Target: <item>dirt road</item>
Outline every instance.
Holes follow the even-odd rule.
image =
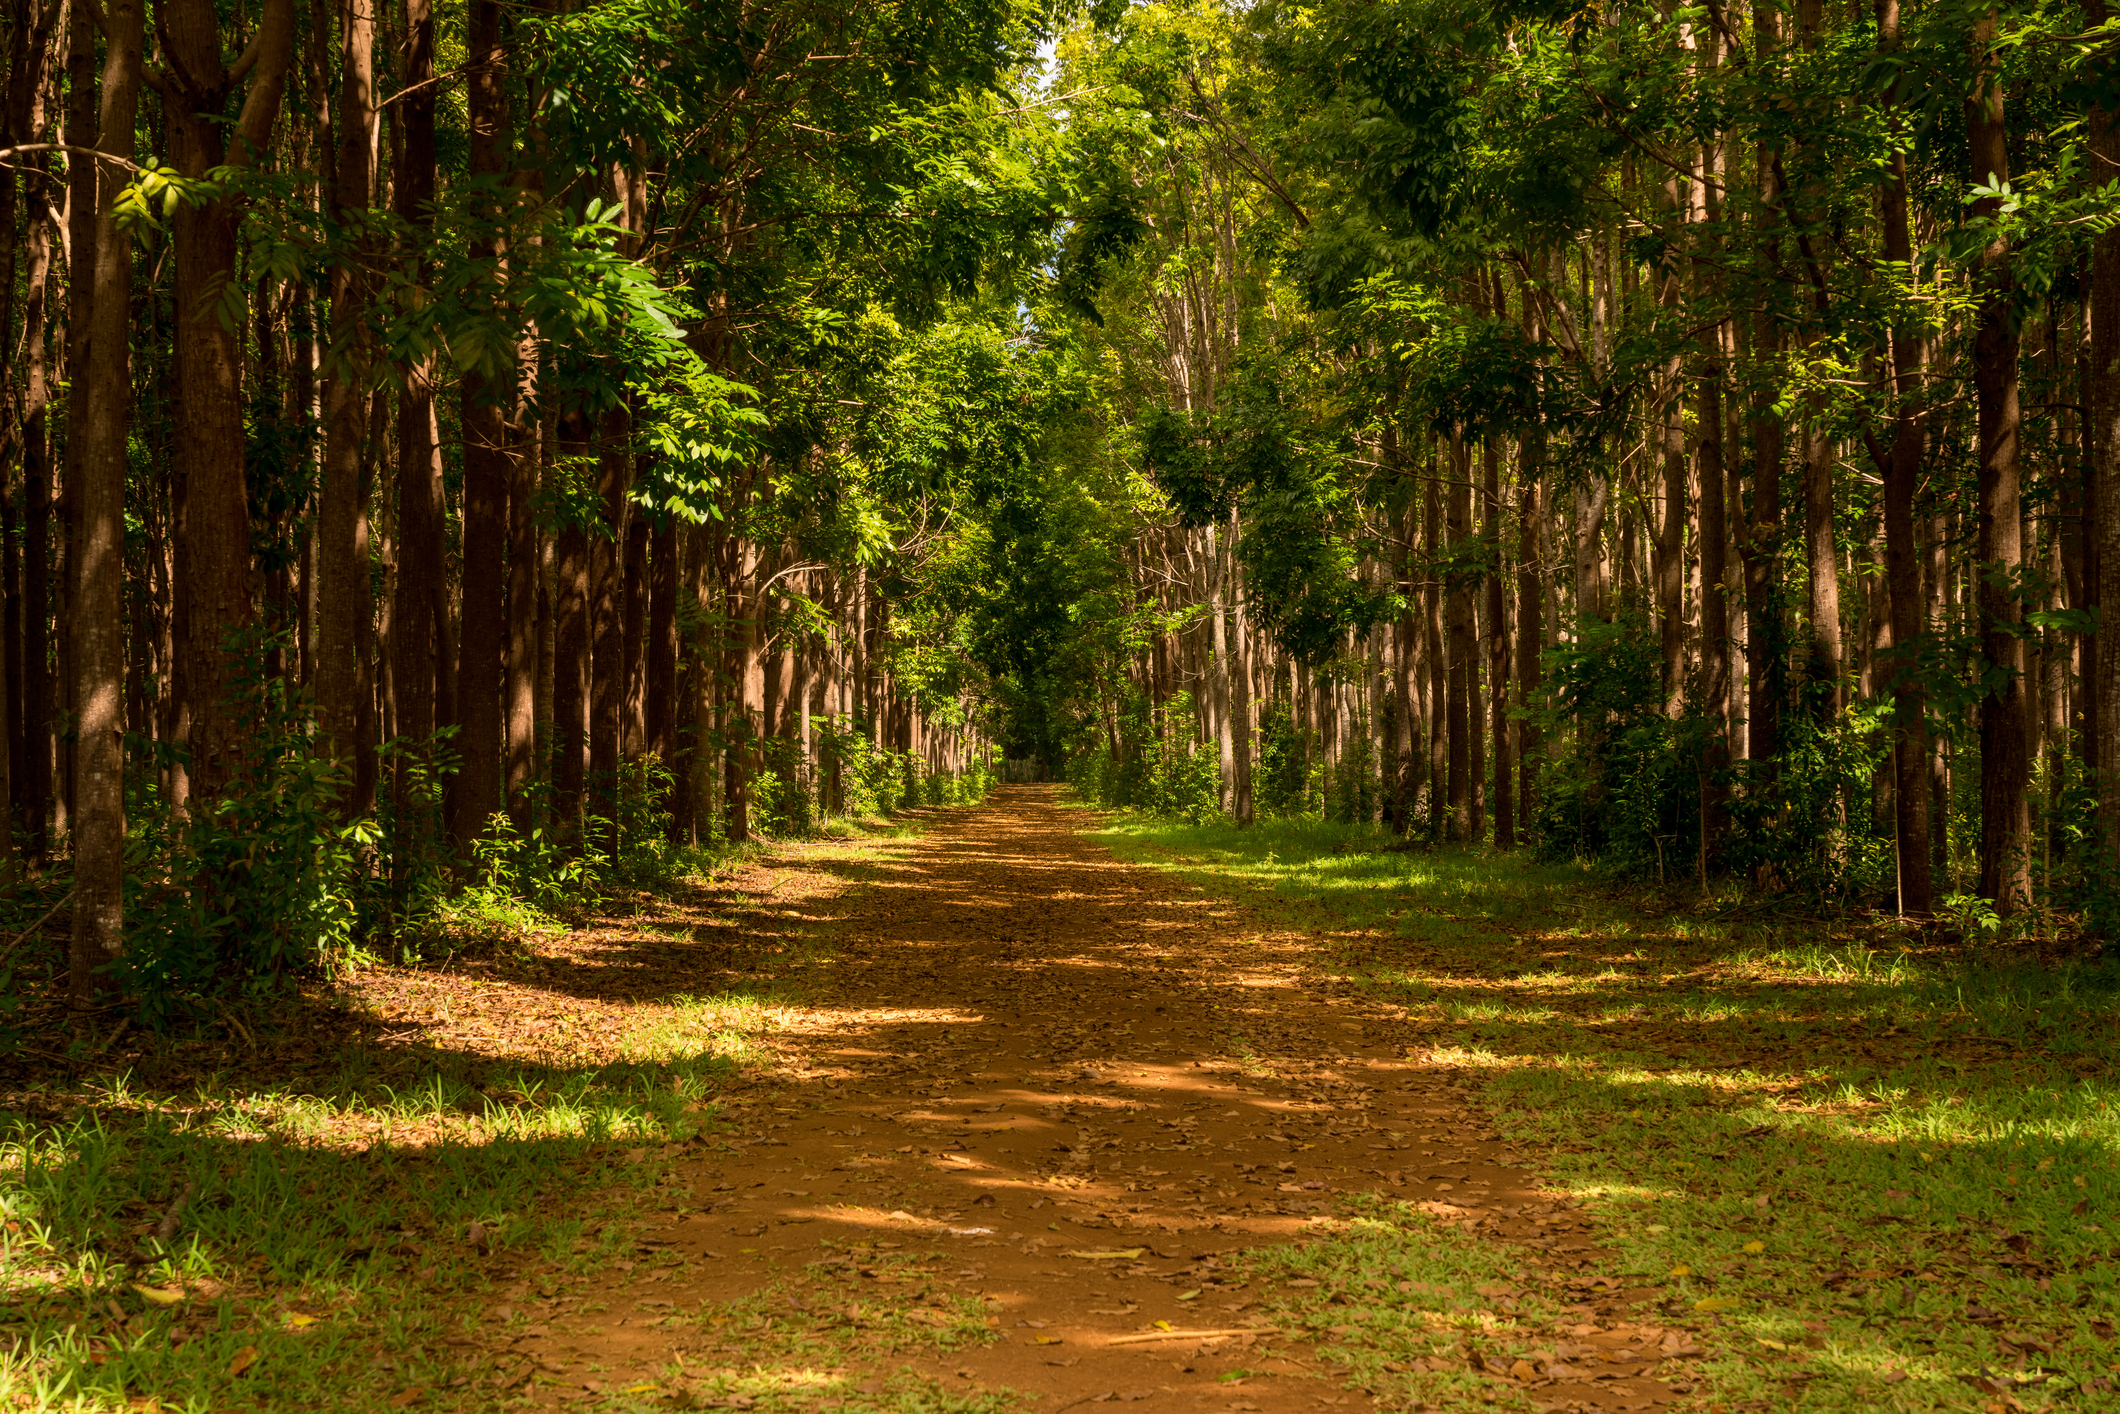
[[[546,1373],[541,1399],[598,1401],[624,1393],[732,1406],[817,1380],[817,1408],[833,1407],[832,1390],[888,1394],[891,1379],[917,1375],[953,1391],[1031,1394],[1041,1414],[1094,1402],[1134,1402],[1146,1410],[1373,1408],[1345,1370],[1320,1358],[1307,1328],[1274,1330],[1274,1278],[1248,1271],[1247,1251],[1313,1240],[1365,1193],[1419,1205],[1436,1218],[1527,1243],[1525,1258],[1552,1263],[1592,1251],[1593,1234],[1499,1143],[1450,1070],[1415,1054],[1389,1008],[1336,985],[1315,966],[1314,944],[1114,858],[1078,833],[1088,821],[1040,787],[1006,789],[987,809],[939,814],[922,837],[853,865],[828,845],[785,848],[751,887],[783,893],[790,946],[810,938],[830,949],[787,1014],[778,1071],[740,1103],[730,1132],[674,1156],[673,1208],[641,1235],[642,1259],[591,1292],[524,1293],[517,1346]],[[1673,1398],[1648,1356],[1602,1367],[1596,1380],[1538,1380],[1533,1404],[1639,1407]],[[1586,1300],[1583,1350],[1627,1345],[1619,1307]]]

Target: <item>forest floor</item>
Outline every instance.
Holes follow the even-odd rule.
[[[104,1035],[72,1071],[18,1070],[0,1094],[0,1397],[28,1409],[668,1409],[1044,1412],[1119,1401],[1154,1409],[2092,1409],[2111,1401],[2119,1300],[2112,968],[2027,954],[1975,962],[1882,923],[1791,920],[1597,888],[1583,872],[1470,852],[1409,852],[1371,833],[1315,824],[1196,829],[1100,819],[1041,788],[1006,788],[984,809],[925,812],[901,831],[771,846],[674,898],[432,967],[357,972],[272,1027],[177,1043]]]

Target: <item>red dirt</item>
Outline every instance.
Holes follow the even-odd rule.
[[[1305,938],[1247,927],[1236,907],[1116,859],[1075,832],[1089,821],[1039,788],[1012,788],[981,811],[934,812],[927,835],[870,859],[853,885],[832,887],[844,847],[787,845],[761,871],[781,870],[790,928],[817,927],[834,956],[811,976],[776,1075],[737,1096],[738,1130],[676,1161],[710,1213],[681,1214],[643,1238],[686,1259],[661,1273],[618,1273],[547,1305],[556,1322],[575,1297],[608,1309],[516,1344],[561,1382],[546,1393],[561,1400],[667,1378],[673,1357],[697,1373],[744,1362],[709,1326],[663,1323],[660,1315],[738,1299],[863,1240],[946,1254],[925,1278],[935,1297],[983,1297],[1000,1340],[980,1349],[882,1357],[866,1374],[910,1368],[954,1385],[1037,1393],[1044,1414],[1096,1401],[1138,1401],[1146,1410],[1372,1408],[1300,1335],[1166,1338],[1153,1323],[1190,1331],[1267,1326],[1257,1287],[1223,1292],[1212,1286],[1221,1253],[1298,1241],[1341,1195],[1377,1191],[1524,1246],[1525,1265],[1596,1270],[1589,1226],[1500,1143],[1447,1066],[1405,1056],[1416,1040],[1382,1003],[1332,991]],[[1676,1397],[1639,1362],[1529,1391],[1541,1406],[1642,1407]],[[1579,1365],[1622,1343],[1629,1292],[1582,1291]],[[892,1284],[858,1253],[823,1294],[809,1292],[804,1319],[873,1301]],[[1234,1060],[1223,1047],[1234,1029],[1270,1055]],[[1083,1259],[1068,1252],[1139,1247],[1139,1260]],[[1538,1222],[1495,1212],[1561,1203]],[[756,899],[766,872],[741,882]]]

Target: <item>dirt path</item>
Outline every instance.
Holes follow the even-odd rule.
[[[1029,786],[1005,791],[985,810],[941,814],[924,837],[860,867],[855,888],[818,887],[846,869],[829,846],[791,847],[772,861],[780,878],[801,878],[782,924],[831,946],[779,1041],[783,1058],[771,1085],[753,1090],[734,1131],[674,1157],[675,1191],[693,1190],[642,1237],[641,1259],[592,1290],[523,1294],[499,1313],[548,1379],[540,1397],[561,1400],[712,1389],[711,1372],[853,1364],[871,1391],[904,1369],[959,1389],[1033,1393],[1043,1414],[1097,1401],[1134,1401],[1147,1410],[1372,1408],[1295,1330],[1273,1335],[1261,1283],[1233,1274],[1241,1250],[1305,1241],[1351,1194],[1376,1193],[1422,1205],[1436,1217],[1524,1242],[1525,1261],[1579,1269],[1597,1257],[1589,1230],[1498,1142],[1445,1067],[1415,1058],[1391,1009],[1336,991],[1312,966],[1308,938],[1259,934],[1227,905],[1120,862],[1077,834],[1085,817]],[[1643,1359],[1600,1369],[1597,1381],[1537,1380],[1535,1404],[1637,1407],[1673,1398]],[[1584,1337],[1624,1345],[1622,1292],[1583,1296]],[[934,1338],[983,1326],[1000,1338],[937,1350]]]

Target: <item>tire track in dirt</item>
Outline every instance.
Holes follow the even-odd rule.
[[[1156,1410],[1268,1411],[1374,1407],[1295,1330],[1274,1333],[1258,1287],[1231,1275],[1232,1253],[1304,1240],[1348,1194],[1374,1193],[1412,1202],[1439,1220],[1524,1243],[1527,1263],[1593,1271],[1600,1257],[1585,1222],[1539,1183],[1472,1107],[1451,1071],[1406,1055],[1412,1036],[1387,1005],[1329,991],[1306,938],[1257,934],[1226,904],[1119,861],[1075,832],[1086,820],[1044,788],[1017,787],[983,810],[937,813],[924,837],[862,864],[825,936],[834,953],[810,978],[777,1075],[733,1100],[736,1128],[674,1161],[702,1205],[643,1235],[644,1251],[679,1257],[659,1274],[611,1273],[579,1298],[591,1313],[562,1333],[538,1327],[516,1349],[565,1381],[546,1393],[572,1400],[668,1380],[673,1360],[687,1377],[755,1360],[756,1347],[679,1313],[769,1295],[768,1319],[849,1337],[891,1321],[942,1326],[976,1311],[1000,1339],[986,1346],[885,1355],[859,1389],[880,1390],[885,1371],[909,1368],[953,1388],[1035,1393],[1040,1411],[1116,1401]],[[1489,1370],[1542,1407],[1642,1408],[1676,1397],[1621,1320],[1636,1293],[1579,1280],[1581,1342],[1540,1372]],[[826,844],[780,850],[780,866],[848,872]]]

